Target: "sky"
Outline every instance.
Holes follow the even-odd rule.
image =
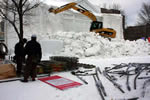
[[[95,5],[99,5],[103,6],[105,4],[111,5],[114,4],[119,4],[121,7],[125,12],[127,16],[127,26],[132,26],[136,24],[137,16],[138,12],[139,12],[142,5],[142,3],[147,2],[145,3],[150,2],[150,0],[88,0],[89,2]],[[42,0],[45,2],[48,4],[49,4],[53,1],[64,2],[72,2],[77,0]]]

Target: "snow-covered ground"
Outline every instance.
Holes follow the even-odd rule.
[[[113,67],[112,63],[113,64],[130,63],[136,62],[134,63],[150,63],[150,43],[141,39],[134,41],[117,40],[113,39],[110,41],[106,38],[101,37],[96,35],[95,33],[83,32],[75,33],[77,32],[57,32],[59,33],[42,35],[37,35],[38,39],[42,46],[43,55],[42,59],[45,60],[45,59],[49,59],[50,56],[68,56],[79,57],[79,62],[83,63],[92,64],[98,67],[102,70],[106,67]],[[62,91],[44,83],[38,80],[34,82],[23,83],[19,81],[10,82],[6,83],[0,83],[0,100],[102,100],[95,85],[95,84],[94,80],[92,76],[85,76],[81,78],[84,78],[88,83],[88,85],[85,84],[75,76],[73,75],[68,71],[66,72],[62,72],[52,73],[52,75],[59,75],[66,78],[82,83],[82,85],[78,87],[72,88]],[[145,81],[141,80],[137,80],[137,88],[135,91],[133,88],[133,78],[130,78],[131,91],[128,91],[126,87],[126,77],[123,77],[119,80],[125,93],[122,93],[111,84],[103,75],[99,75],[106,91],[107,93],[107,97],[105,97],[105,100],[122,100],[135,97],[139,97],[140,99],[138,100],[149,100],[150,96],[149,94],[150,92],[150,87],[148,86],[147,86],[145,91],[146,91],[144,99],[142,96],[142,91],[143,91],[142,87]]]
[[[54,34],[37,34],[38,41],[41,43],[42,47],[43,55],[42,59],[49,59],[49,57],[54,55],[59,56],[68,56],[79,57],[79,61],[82,63],[93,64],[98,67],[102,70],[106,67],[112,67],[112,64],[131,63],[135,62],[138,63],[150,63],[150,43],[141,39],[134,41],[117,40],[113,39],[110,41],[106,38],[100,37],[102,36],[98,36],[94,33],[86,32],[61,32],[61,31]],[[34,82],[23,83],[19,81],[10,82],[6,83],[0,83],[0,100],[102,100],[96,88],[94,80],[92,76],[84,76],[83,78],[89,83],[88,85],[84,84],[78,87],[72,88],[62,91],[44,83],[38,80]],[[133,88],[133,81],[134,80],[130,79],[131,89],[131,91],[128,91],[126,87],[126,77],[124,77],[120,80],[121,82],[122,87],[125,92],[126,93],[122,93],[117,89],[102,75],[100,75],[101,80],[106,90],[108,96],[104,98],[107,100],[122,100],[135,97],[139,97],[140,99],[138,100],[149,100],[150,96],[149,94],[150,92],[150,87],[146,87],[146,91],[145,96],[143,99],[141,95],[142,91],[142,87],[144,82],[142,79],[142,81],[138,80],[137,83],[137,88],[135,91]],[[67,72],[52,73],[52,75],[59,75],[66,78],[82,83],[81,79],[80,81],[76,76],[73,76],[69,71]],[[30,35],[26,33],[26,37],[30,38],[31,33]]]
[[[113,64],[130,63],[136,62],[137,63],[150,63],[150,43],[141,39],[134,41],[129,41],[112,39],[111,41],[105,38],[98,36],[94,33],[86,32],[66,32],[59,30],[63,27],[71,27],[63,24],[60,27],[61,23],[58,21],[62,18],[57,18],[52,14],[49,21],[46,20],[47,14],[43,14],[41,13],[45,21],[39,20],[31,20],[34,21],[41,21],[41,24],[34,23],[37,25],[28,28],[25,33],[25,37],[29,40],[31,35],[36,33],[38,41],[41,43],[42,47],[43,55],[42,60],[49,59],[49,57],[54,55],[59,56],[68,56],[79,57],[79,62],[83,63],[92,64],[98,67],[102,70],[106,67],[113,67],[112,63]],[[102,100],[96,88],[94,80],[92,76],[86,76],[82,77],[89,83],[87,85],[85,84],[75,76],[68,71],[66,72],[62,72],[52,73],[52,75],[59,75],[66,78],[82,83],[82,85],[78,87],[72,88],[62,91],[44,83],[38,80],[34,82],[23,83],[19,81],[10,82],[4,83],[0,83],[0,100]],[[150,87],[146,88],[145,98],[142,98],[141,94],[144,81],[138,80],[137,84],[137,88],[138,89],[134,90],[132,85],[131,87],[131,91],[127,91],[125,83],[126,77],[121,80],[120,79],[122,87],[125,92],[124,94],[114,87],[103,75],[99,75],[104,86],[106,90],[107,95],[106,100],[122,100],[135,97],[139,97],[139,100],[149,100],[150,96]],[[8,42],[9,46],[9,54],[12,55],[13,51],[14,44],[17,42],[14,34],[6,34],[10,37]],[[76,27],[72,27],[76,30],[79,30],[76,28],[83,29],[76,24]],[[50,30],[54,29],[58,31],[56,33]],[[46,9],[40,12],[46,12],[49,14]],[[9,28],[10,33],[12,33],[12,29]],[[131,85],[134,81],[130,80]],[[69,23],[70,21],[64,20]],[[119,27],[116,28],[119,30]],[[50,32],[52,33],[46,33]],[[81,23],[84,24],[86,23]],[[84,25],[87,26],[89,25]]]
[[[41,43],[43,51],[48,53],[44,53],[42,59],[48,59],[52,55],[56,55],[71,56],[80,57],[79,62],[83,63],[92,64],[98,67],[102,70],[106,67],[113,67],[112,63],[113,64],[130,63],[136,62],[137,63],[148,63],[150,62],[150,58],[149,54],[150,50],[150,44],[146,41],[140,39],[136,41],[129,41],[119,40],[119,41],[114,39],[111,41],[105,38],[98,36],[93,33],[83,32],[78,33],[72,32],[58,32],[58,33],[51,35],[38,35],[38,41]],[[84,78],[88,83],[88,85],[85,84],[75,76],[73,75],[68,71],[69,72],[64,72],[52,73],[52,75],[58,75],[81,83],[84,84],[78,87],[72,88],[62,91],[44,83],[38,80],[34,82],[24,83],[17,81],[5,83],[0,83],[0,100],[101,100],[101,98],[96,88],[94,80],[92,76],[85,76],[81,78]],[[117,89],[102,75],[100,75],[101,80],[106,90],[108,96],[104,98],[106,99],[104,100],[122,100],[135,97],[139,97],[140,99],[138,100],[149,100],[150,96],[150,94],[149,96],[150,90],[149,92],[150,87],[146,87],[146,91],[145,96],[143,99],[141,95],[142,93],[142,88],[144,81],[142,80],[143,81],[138,80],[137,83],[137,88],[135,91],[133,88],[133,81],[134,80],[130,79],[131,89],[131,91],[128,91],[126,87],[126,77],[124,77],[120,80],[121,82],[122,87],[125,92],[126,93],[122,93]],[[51,52],[48,51],[50,50]]]
[[[10,82],[6,83],[0,83],[0,100],[102,100],[96,88],[94,80],[92,76],[83,76],[82,78],[86,80],[88,83],[89,84],[85,84],[75,76],[73,75],[68,71],[69,72],[62,72],[52,73],[52,75],[59,75],[66,78],[82,83],[82,85],[77,87],[71,88],[63,91],[55,88],[49,85],[38,80],[34,82],[23,83],[19,81]],[[150,96],[149,94],[150,92],[150,87],[147,87],[146,90],[145,96],[143,99],[141,95],[142,89],[142,88],[144,81],[137,80],[137,88],[138,89],[134,90],[132,84],[131,87],[131,91],[128,91],[125,84],[125,81],[124,81],[121,83],[122,87],[125,92],[126,93],[122,93],[111,84],[103,75],[99,75],[100,78],[105,88],[107,95],[107,97],[105,97],[105,100],[122,100],[135,97],[139,97],[139,100],[149,100]],[[150,55],[148,58],[148,56],[144,57],[135,57],[115,58],[110,58],[112,59],[106,58],[105,59],[99,58],[94,59],[88,58],[80,59],[79,62],[91,64],[93,64],[98,67],[102,70],[105,68],[103,67],[112,67],[112,64],[129,63],[134,63],[132,62],[141,63],[149,63],[150,59]],[[129,79],[130,84],[134,83],[133,82],[133,80]],[[122,77],[124,78],[121,80],[126,80],[126,77]]]

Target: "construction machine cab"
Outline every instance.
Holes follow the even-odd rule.
[[[111,28],[103,28],[103,23],[98,21],[93,21],[91,24],[90,31],[93,32],[94,32],[104,37],[110,38],[108,37],[112,38],[115,38],[116,36],[116,31]]]
[[[90,31],[97,29],[99,29],[103,28],[103,23],[102,22],[94,21],[91,23]]]

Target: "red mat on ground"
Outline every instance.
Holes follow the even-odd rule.
[[[53,76],[43,78],[39,78],[39,80],[48,84],[57,88],[61,90],[67,89],[73,87],[79,86],[82,84],[77,82],[76,82],[69,79],[67,79],[57,75]]]

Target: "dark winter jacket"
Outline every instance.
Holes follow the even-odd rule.
[[[18,42],[15,46],[15,54],[16,56],[20,56],[24,57],[25,56],[25,52],[24,45],[22,42]]]
[[[35,40],[30,40],[32,41],[28,41],[25,47],[25,54],[29,56],[28,57],[34,56],[35,57],[40,61],[42,56],[41,45]]]

